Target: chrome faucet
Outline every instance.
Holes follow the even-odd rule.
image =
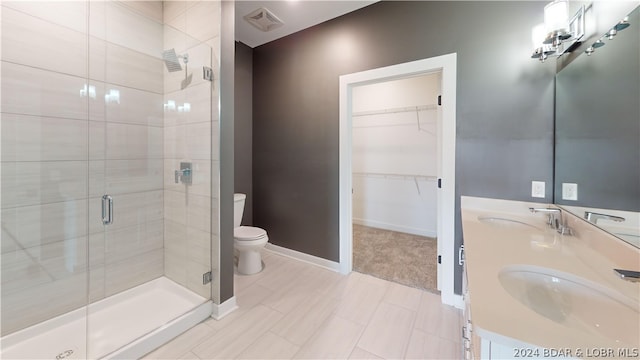
[[[614,269],[614,272],[618,274],[618,276],[624,280],[630,281],[633,282],[640,282],[640,271],[636,271],[619,269]]]
[[[598,220],[603,219],[610,220],[618,222],[624,222],[626,219],[623,217],[605,214],[592,212],[590,211],[585,211],[584,215],[584,219],[594,224],[598,224],[597,223]]]
[[[548,218],[547,225],[551,228],[557,230],[557,232],[563,235],[572,235],[572,230],[568,227],[567,227],[563,220],[562,213],[561,209],[557,208],[532,208],[534,207],[528,209],[533,213],[537,213],[539,212],[548,214]]]

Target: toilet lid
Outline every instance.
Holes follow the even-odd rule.
[[[267,235],[266,230],[256,227],[245,226],[241,226],[234,229],[234,238],[242,240],[252,240],[261,238]]]

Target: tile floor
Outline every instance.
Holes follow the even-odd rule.
[[[441,304],[439,295],[354,272],[346,276],[264,250],[263,257],[266,267],[259,275],[235,277],[236,297],[239,308],[221,320],[206,320],[157,350],[147,355],[146,359],[461,359],[460,328],[463,317],[458,309]]]

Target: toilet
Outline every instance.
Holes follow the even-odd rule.
[[[268,243],[268,237],[266,231],[262,228],[247,226],[240,226],[244,210],[246,195],[239,193],[234,193],[234,246],[238,253],[238,259],[237,270],[239,274],[248,275],[259,273],[263,269],[261,257],[261,249]]]

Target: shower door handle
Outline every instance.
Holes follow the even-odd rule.
[[[103,225],[108,225],[113,223],[113,200],[111,196],[109,195],[103,195],[102,198],[102,219]]]

